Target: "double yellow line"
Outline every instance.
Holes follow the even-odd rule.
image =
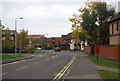
[[[75,58],[73,58],[64,68],[60,71],[56,77],[54,77],[52,81],[58,81],[68,69],[75,60]]]

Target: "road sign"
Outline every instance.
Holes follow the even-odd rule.
[[[98,53],[100,52],[99,47],[95,47],[95,51],[97,55],[97,63],[98,61]]]
[[[95,47],[95,52],[98,53],[100,52],[99,47]]]

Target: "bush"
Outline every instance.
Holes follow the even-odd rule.
[[[21,52],[24,53],[34,53],[35,49],[33,48],[29,48],[31,49],[25,49]]]
[[[2,49],[2,53],[14,53],[15,52],[15,48],[13,47],[7,48],[3,46]]]

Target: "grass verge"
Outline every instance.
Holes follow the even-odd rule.
[[[98,57],[98,63],[97,61],[97,57],[95,56],[89,56],[93,63],[100,66],[104,66],[112,68],[120,68],[120,63],[116,62],[118,61],[113,61],[113,60],[101,57]]]
[[[25,56],[21,56],[9,55],[0,55],[0,60],[4,60],[8,59],[17,58],[23,57]]]
[[[117,73],[104,70],[97,70],[97,71],[100,75],[105,81],[118,81],[120,78],[120,76],[119,78],[120,74]]]
[[[46,52],[38,51],[34,51],[34,54],[42,54]]]

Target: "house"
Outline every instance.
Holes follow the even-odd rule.
[[[62,43],[61,48],[65,50],[70,50],[70,45],[72,37],[71,36],[72,33],[68,33],[70,34],[60,36],[62,37]]]
[[[45,39],[44,35],[28,35],[28,39],[30,40],[30,45],[33,46],[37,46],[35,47],[40,46],[40,47],[43,46],[44,42],[45,44],[46,38]]]
[[[109,26],[109,30],[110,38],[109,39],[110,45],[120,45],[120,12],[108,22]]]
[[[51,48],[60,47],[62,38],[60,37],[50,37],[52,38],[48,38],[47,43],[47,47]]]

